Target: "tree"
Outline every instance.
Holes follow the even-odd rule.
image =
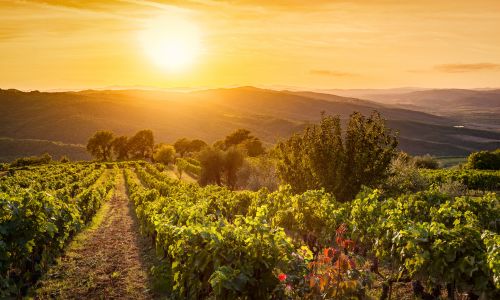
[[[194,153],[192,152],[197,152],[201,151],[204,148],[208,146],[207,143],[202,140],[198,139],[195,139],[190,142],[189,148],[189,152]]]
[[[86,147],[88,152],[98,160],[105,161],[111,160],[111,154],[112,142],[114,138],[114,134],[112,132],[108,131],[101,130],[96,132],[89,140]]]
[[[158,148],[157,148],[153,156],[155,162],[158,162],[167,165],[174,162],[175,160],[175,149],[173,146],[169,145],[162,145]]]
[[[222,151],[218,149],[206,148],[200,152],[198,158],[200,162],[201,170],[199,180],[200,185],[204,185],[213,184],[222,185],[222,177],[224,169],[224,155]]]
[[[224,142],[226,149],[232,146],[236,146],[249,139],[254,138],[252,137],[254,136],[250,135],[250,131],[245,129],[239,129],[234,132],[226,137],[224,141]]]
[[[134,135],[129,141],[128,144],[129,152],[133,158],[140,159],[145,159],[152,158],[154,147],[154,138],[152,130],[141,130]]]
[[[257,138],[254,137],[246,140],[240,144],[246,151],[248,156],[252,157],[256,157],[261,155],[265,153],[265,150],[261,141]]]
[[[361,189],[362,185],[374,186],[388,176],[388,167],[396,153],[397,139],[385,125],[384,121],[376,111],[368,118],[356,112],[351,114],[346,131],[342,132],[340,117],[322,115],[320,124],[309,126],[300,134],[296,134],[286,141],[277,144],[275,154],[278,160],[277,165],[277,173],[282,181],[290,184],[295,192],[303,192],[309,189],[316,189],[323,188],[334,195],[338,201],[350,201]]]
[[[235,146],[239,146],[247,152],[248,156],[255,157],[264,154],[265,150],[263,146],[261,141],[257,138],[250,134],[250,131],[245,129],[239,129],[226,137],[223,143],[223,150],[230,149],[228,148]]]
[[[215,142],[214,142],[212,146],[215,149],[221,150],[225,150],[226,148],[224,141],[220,140],[219,140]]]
[[[226,183],[229,188],[234,190],[236,186],[237,182],[237,174],[243,164],[244,160],[244,155],[236,147],[232,147],[227,150],[224,156],[224,171],[225,175]]]
[[[124,160],[128,159],[129,150],[128,145],[129,141],[127,136],[122,136],[115,138],[112,143],[112,146],[114,154],[117,160]]]
[[[179,153],[181,157],[185,157],[183,156],[188,152],[190,152],[190,149],[191,141],[190,141],[186,138],[180,138],[182,139],[178,139],[174,144],[175,149],[177,153]]]
[[[177,140],[174,144],[175,150],[180,154],[181,158],[185,156],[186,154],[200,151],[204,148],[208,146],[204,141],[198,139],[192,140],[190,140],[186,138],[182,138]]]
[[[500,149],[493,151],[484,151],[474,152],[470,154],[467,160],[467,166],[472,169],[491,170],[500,170]]]

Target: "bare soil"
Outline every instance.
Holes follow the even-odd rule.
[[[133,206],[127,195],[122,172],[120,172],[114,196],[103,206],[95,224],[80,234],[68,248],[58,264],[51,268],[37,285],[35,292],[35,299],[152,299],[160,297],[152,289],[153,279],[150,273],[151,267],[159,262],[147,238],[141,236]]]

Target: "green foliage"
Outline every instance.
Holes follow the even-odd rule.
[[[189,153],[190,141],[186,138],[182,138],[178,140],[173,144],[177,153],[179,153],[181,157],[185,157],[184,156],[188,151]]]
[[[201,170],[201,166],[200,168],[199,163],[197,160],[191,159],[177,158],[175,162],[178,172],[180,175],[180,177],[182,177],[182,173],[185,172],[192,176],[196,177],[200,176]],[[194,161],[195,163],[192,162]]]
[[[98,160],[103,161],[107,161],[111,160],[112,156],[111,149],[112,151],[112,144],[114,137],[113,132],[101,130],[103,131],[98,131],[88,140],[86,148],[89,153]]]
[[[128,159],[129,154],[129,150],[128,145],[129,141],[127,136],[121,136],[115,138],[112,143],[113,152],[117,160],[124,160]]]
[[[0,179],[0,298],[21,297],[26,291],[27,287],[45,271],[47,267],[62,250],[65,245],[84,224],[90,220],[100,206],[102,202],[109,198],[108,193],[115,183],[112,177],[103,177],[104,170],[93,165],[63,164],[38,167],[27,170],[17,171],[9,176],[5,176]]]
[[[415,156],[413,159],[414,164],[417,168],[428,169],[439,169],[440,165],[438,161],[433,157],[427,154],[428,155],[420,156]]]
[[[33,156],[29,157],[19,158],[13,161],[10,165],[11,168],[20,167],[34,165],[38,165],[47,164],[51,162],[53,158],[47,153],[45,153],[40,156]]]
[[[198,160],[200,161],[201,170],[199,180],[199,184],[204,185],[213,184],[222,185],[222,179],[224,168],[224,155],[222,151],[214,148],[206,148],[200,152],[198,156]]]
[[[275,160],[268,155],[263,155],[254,158],[250,157],[246,158],[241,168],[237,174],[238,181],[237,185],[239,189],[243,189],[256,191],[262,188],[266,188],[270,191],[274,191],[278,189],[279,182],[277,177]]]
[[[470,154],[467,160],[467,167],[472,169],[487,170],[500,170],[500,149],[493,151],[481,151]]]
[[[152,158],[154,147],[154,138],[152,130],[142,130],[138,132],[133,136],[129,139],[128,144],[129,153],[132,158],[139,159],[148,159]]]
[[[441,184],[449,182],[458,182],[464,185],[468,189],[472,190],[495,191],[500,190],[500,171],[479,170],[465,169],[444,169],[442,170],[420,170],[420,172],[430,183]]]
[[[237,174],[240,168],[242,167],[244,159],[244,155],[237,148],[233,147],[225,151],[224,160],[225,182],[230,189],[235,189],[237,182]]]
[[[177,140],[174,144],[175,150],[180,154],[182,159],[186,154],[200,151],[204,148],[208,146],[204,141],[197,139],[193,140],[189,140],[186,138],[182,138]]]
[[[389,176],[380,185],[380,187],[386,196],[396,196],[407,193],[412,193],[424,190],[428,188],[430,184],[426,177],[422,175],[412,159],[405,153],[401,152],[393,159],[389,168]]]
[[[263,146],[261,141],[257,138],[250,134],[250,131],[245,129],[239,129],[227,136],[223,142],[223,149],[229,149],[232,147],[239,147],[245,151],[247,155],[251,157],[255,157],[264,154],[265,150]]]
[[[136,211],[145,231],[154,236],[157,250],[165,256],[166,264],[170,269],[171,278],[168,284],[172,284],[172,297],[176,299],[197,299],[212,296],[219,298],[232,298],[243,297],[251,299],[262,299],[271,294],[278,284],[275,274],[276,269],[287,269],[293,248],[291,241],[282,229],[272,226],[269,220],[269,211],[266,206],[258,207],[253,215],[232,210],[231,207],[242,209],[245,197],[231,192],[224,188],[210,186],[206,188],[170,180],[161,192],[143,189],[130,170],[125,170],[126,181],[136,207]],[[149,173],[139,169],[137,173],[143,182],[152,187],[160,187],[159,174],[148,168]]]
[[[375,111],[370,117],[366,118],[359,113],[352,113],[346,131],[342,134],[340,118],[322,115],[320,124],[307,127],[301,135],[296,134],[286,141],[279,143],[276,148],[276,155],[278,159],[277,171],[281,180],[292,185],[295,192],[303,192],[309,189],[324,188],[338,199],[342,201],[351,201],[360,190],[362,185],[374,186],[387,177],[390,163],[395,154],[397,143],[396,139],[384,125],[384,120]]]
[[[70,161],[70,159],[66,156],[62,156],[59,161],[62,163],[69,163]]]
[[[157,162],[167,165],[175,162],[175,149],[173,146],[169,145],[162,145],[156,149],[153,155],[154,161]]]

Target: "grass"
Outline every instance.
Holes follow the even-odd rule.
[[[443,168],[450,168],[466,162],[467,161],[467,157],[457,156],[442,156],[438,157],[435,157]]]

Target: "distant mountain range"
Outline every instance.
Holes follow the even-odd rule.
[[[399,131],[401,149],[413,154],[429,154],[442,156],[465,155],[475,150],[500,148],[500,100],[495,91],[457,90],[402,91],[398,93],[384,93],[350,96],[343,89],[343,96],[336,95],[329,91],[322,92],[279,91],[249,87],[239,88],[215,89],[187,92],[136,90],[91,90],[76,92],[23,92],[16,90],[0,90],[0,106],[2,110],[0,123],[0,145],[0,159],[11,159],[16,156],[30,154],[25,151],[19,151],[19,145],[30,142],[33,154],[40,153],[37,143],[47,145],[47,141],[60,148],[57,154],[65,153],[75,159],[82,159],[83,145],[96,130],[109,129],[120,135],[131,135],[141,129],[148,128],[153,130],[157,141],[172,142],[181,137],[198,138],[211,142],[221,139],[234,130],[240,128],[247,128],[269,145],[302,129],[309,123],[319,121],[321,111],[346,119],[354,110],[367,114],[377,109],[387,120],[390,127]]]

